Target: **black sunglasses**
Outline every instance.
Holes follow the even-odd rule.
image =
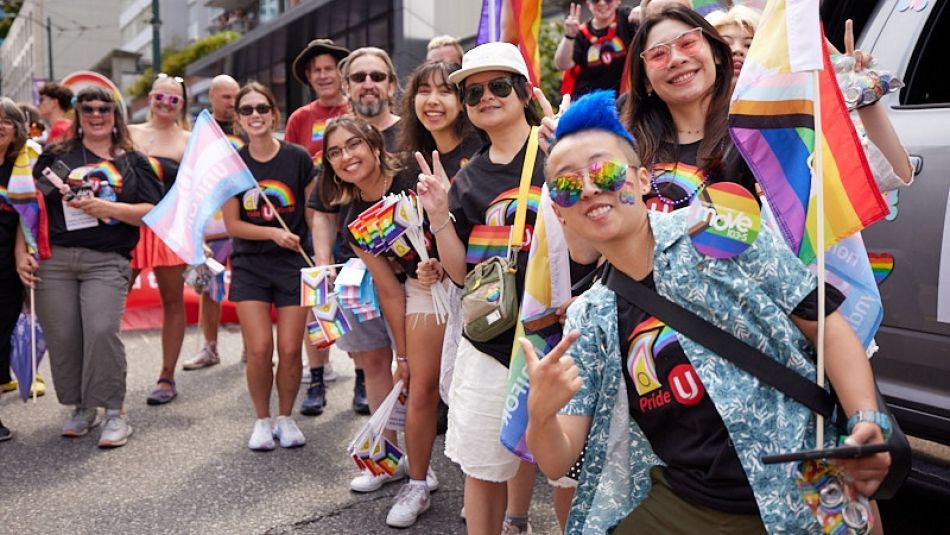
[[[353,83],[363,83],[368,76],[374,83],[380,83],[389,79],[389,75],[385,72],[379,71],[366,72],[360,71],[348,75],[348,79]]]
[[[241,106],[236,109],[238,113],[243,116],[248,116],[252,115],[254,111],[261,115],[269,114],[272,110],[272,106],[267,104],[259,104],[255,106],[247,105]]]
[[[500,98],[504,98],[510,95],[514,87],[513,80],[509,77],[498,77],[487,82],[467,86],[463,89],[462,98],[466,105],[473,107],[478,105],[485,93],[485,87],[487,86],[489,91],[495,96]]]
[[[111,104],[107,104],[99,106],[95,106],[84,104],[78,107],[82,115],[95,115],[93,114],[106,115],[111,114],[113,110],[113,106]]]

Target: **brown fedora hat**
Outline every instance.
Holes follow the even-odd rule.
[[[322,54],[328,54],[334,57],[338,62],[348,56],[350,52],[348,49],[334,44],[332,39],[313,39],[307,46],[296,58],[293,63],[292,68],[295,77],[306,86],[309,87],[309,83],[307,79],[306,71],[312,58]]]

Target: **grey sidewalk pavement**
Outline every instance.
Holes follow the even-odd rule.
[[[294,416],[308,440],[304,448],[257,453],[245,447],[254,422],[240,358],[240,334],[234,326],[221,332],[222,364],[205,370],[176,372],[179,397],[167,406],[151,407],[144,403],[160,369],[160,339],[157,330],[124,333],[129,365],[127,407],[134,432],[127,446],[110,451],[97,449],[98,427],[85,437],[65,439],[59,433],[69,410],[57,402],[46,359],[40,369],[47,381],[48,395],[25,404],[13,393],[0,397],[0,419],[16,433],[12,441],[0,444],[0,533],[107,533],[306,534],[465,533],[458,515],[462,504],[462,472],[444,457],[441,436],[436,443],[433,464],[442,486],[433,496],[432,508],[409,530],[394,530],[385,526],[385,517],[400,484],[389,485],[376,493],[361,495],[350,492],[349,481],[357,471],[345,452],[346,445],[365,419],[354,414],[350,408],[353,380],[352,361],[335,350],[331,361],[340,378],[328,388],[329,409],[319,417]],[[531,512],[535,534],[558,533],[548,486],[539,475]],[[187,330],[182,361],[196,351],[196,332]]]

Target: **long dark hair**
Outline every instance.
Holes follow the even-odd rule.
[[[678,137],[672,116],[666,103],[654,93],[648,95],[646,69],[640,55],[644,51],[649,33],[658,23],[669,19],[679,21],[690,27],[700,27],[714,58],[716,77],[704,125],[704,136],[698,149],[697,165],[713,173],[722,173],[724,150],[728,136],[728,113],[731,94],[732,69],[731,50],[729,46],[706,20],[695,11],[674,5],[668,7],[646,18],[633,38],[627,58],[628,65],[630,94],[622,114],[624,124],[637,140],[638,151],[642,162],[675,160],[678,152]]]
[[[3,156],[4,161],[14,162],[21,148],[22,148],[29,136],[27,129],[26,119],[21,109],[14,101],[7,97],[0,97],[0,118],[10,120],[14,125],[14,134],[12,140]]]
[[[460,112],[453,125],[453,130],[456,136],[461,140],[476,134],[464,111],[464,105],[461,101],[459,88],[454,84],[448,82],[448,75],[460,68],[458,64],[443,62],[430,62],[421,65],[413,71],[405,84],[407,88],[404,94],[402,107],[403,113],[402,119],[398,122],[399,128],[397,136],[399,150],[410,154],[418,150],[429,162],[433,151],[437,150],[436,142],[432,134],[424,125],[416,114],[414,100],[421,84],[431,82],[434,86],[445,85],[454,91],[460,107]]]
[[[89,86],[80,90],[76,96],[76,102],[77,116],[71,127],[71,136],[64,140],[51,145],[46,149],[55,154],[65,154],[69,152],[78,144],[82,142],[81,130],[81,114],[80,105],[85,102],[94,101],[101,101],[113,104],[113,110],[114,128],[112,136],[112,141],[109,151],[109,155],[114,158],[119,154],[119,149],[123,152],[131,152],[136,150],[132,142],[127,125],[122,111],[110,92],[103,88],[96,86]]]
[[[332,119],[327,123],[324,133],[324,149],[322,157],[322,173],[318,182],[318,192],[322,201],[329,206],[348,204],[356,198],[358,189],[355,185],[345,182],[339,178],[327,154],[327,144],[331,135],[338,130],[342,129],[362,139],[370,150],[378,152],[381,173],[393,176],[402,168],[397,159],[387,152],[382,134],[374,127],[367,122],[353,115],[345,115]]]

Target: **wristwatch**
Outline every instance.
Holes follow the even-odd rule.
[[[859,423],[864,422],[870,422],[875,424],[881,429],[885,442],[889,439],[892,433],[892,424],[890,418],[887,414],[878,411],[868,410],[859,410],[850,417],[847,423],[847,430],[850,435],[853,431],[854,427]]]

